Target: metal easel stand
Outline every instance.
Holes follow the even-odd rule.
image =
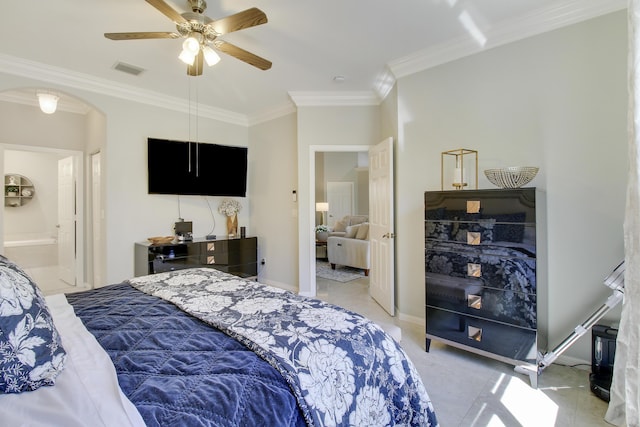
[[[609,296],[605,303],[592,314],[581,324],[576,327],[573,332],[551,351],[543,355],[539,354],[537,365],[521,365],[515,367],[515,371],[522,374],[529,375],[531,386],[537,388],[538,377],[544,369],[553,363],[556,359],[582,336],[608,312],[616,306],[623,300],[624,294],[624,277],[625,267],[623,261],[614,269],[610,275],[605,278],[604,284],[613,290],[612,295]]]

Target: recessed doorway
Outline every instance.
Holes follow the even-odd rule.
[[[27,176],[33,187],[30,203],[17,206],[5,206],[3,214],[3,236],[4,254],[23,268],[34,280],[45,294],[51,294],[74,290],[79,286],[84,286],[84,268],[82,236],[82,210],[78,210],[77,206],[82,206],[82,165],[82,153],[77,151],[30,146],[2,145],[3,174]],[[64,181],[59,177],[62,164],[65,175]]]
[[[312,204],[314,208],[314,225],[324,224],[333,227],[337,221],[346,215],[368,215],[368,147],[346,147],[338,146],[314,151],[314,171],[311,182],[315,190]],[[332,271],[326,257],[326,245],[315,243],[315,259],[312,264],[315,268],[315,274],[312,274],[312,287],[319,296],[327,297],[330,286],[339,286],[368,287],[368,277],[364,275],[364,271],[358,271],[339,267],[336,271]],[[328,212],[315,211],[315,207],[318,202],[328,203]],[[353,295],[362,295],[357,292]]]

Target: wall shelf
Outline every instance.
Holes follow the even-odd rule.
[[[18,207],[26,204],[33,199],[35,192],[34,186],[30,179],[18,174],[6,174],[4,178],[4,198],[6,207]]]

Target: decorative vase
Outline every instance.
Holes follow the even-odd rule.
[[[326,242],[328,237],[328,232],[324,231],[318,231],[320,232],[316,232],[316,241],[321,242]]]
[[[234,215],[227,216],[227,229],[229,237],[233,237],[237,235],[238,231],[238,225],[237,214],[232,214]]]

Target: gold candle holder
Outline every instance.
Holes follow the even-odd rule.
[[[441,190],[444,190],[445,184],[445,158],[453,159],[455,161],[453,170],[450,175],[452,177],[451,182],[452,187],[457,190],[461,190],[468,186],[465,164],[474,166],[475,184],[475,189],[478,189],[478,153],[476,150],[466,149],[458,149],[441,152]],[[473,159],[465,161],[465,156],[475,156],[475,163]]]

